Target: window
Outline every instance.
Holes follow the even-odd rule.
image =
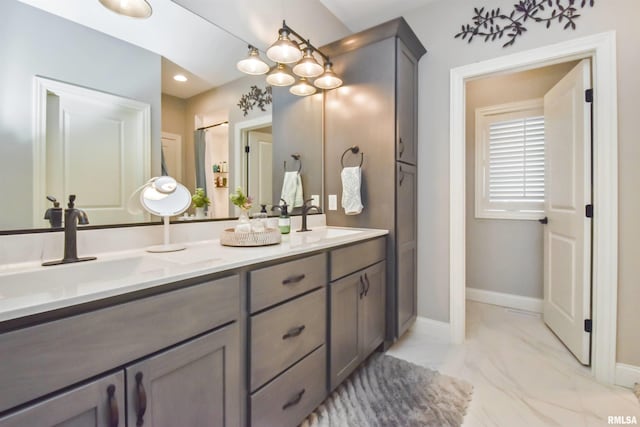
[[[544,126],[543,99],[527,101],[476,109],[476,218],[515,219],[538,219],[544,210]]]

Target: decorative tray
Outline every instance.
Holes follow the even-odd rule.
[[[281,234],[279,229],[271,228],[265,228],[265,231],[261,232],[235,232],[233,228],[224,229],[220,237],[220,244],[226,246],[244,247],[259,246],[263,246],[279,244],[281,241]]]

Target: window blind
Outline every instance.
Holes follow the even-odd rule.
[[[536,116],[491,123],[489,129],[489,159],[488,193],[490,202],[528,202],[540,204],[544,202],[544,116]]]

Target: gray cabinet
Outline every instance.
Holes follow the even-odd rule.
[[[126,367],[128,411],[128,426],[166,427],[185,426],[196,427],[238,426],[239,422],[239,412],[240,362],[238,325],[235,323],[174,348]]]
[[[75,388],[6,416],[0,418],[0,427],[106,427],[124,426],[125,403],[124,374],[121,370],[120,372],[103,377],[81,386]]]
[[[344,151],[356,144],[365,155],[362,170],[362,198],[364,209],[360,215],[345,215],[343,211],[327,211],[327,223],[336,226],[382,228],[390,231],[386,255],[387,284],[386,297],[387,304],[386,339],[390,342],[402,335],[415,319],[417,291],[415,253],[417,232],[415,222],[417,205],[415,199],[417,185],[416,174],[418,148],[417,137],[418,93],[418,61],[426,51],[404,19],[398,18],[323,47],[323,51],[332,58],[336,71],[343,76],[345,87],[349,87],[349,93],[339,90],[325,92],[325,129],[325,193],[341,195],[340,159]],[[347,160],[352,164],[360,158],[348,155]]]
[[[345,277],[330,284],[331,303],[330,314],[330,390],[334,389],[365,359],[383,342],[385,334],[385,292],[386,288],[385,263],[383,261]]]

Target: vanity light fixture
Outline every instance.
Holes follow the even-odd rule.
[[[301,77],[310,78],[316,77],[323,73],[324,69],[317,61],[313,55],[313,49],[307,46],[304,51],[305,51],[303,58],[293,67],[293,72],[297,75]]]
[[[295,81],[295,77],[288,72],[288,67],[284,64],[278,63],[268,75],[267,74],[266,80],[270,85],[277,86],[291,86]]]
[[[314,85],[318,88],[328,90],[336,88],[341,86],[343,82],[335,73],[332,68],[332,62],[326,61],[324,69],[324,73],[318,78],[314,81]]]
[[[343,82],[335,73],[332,68],[332,64],[327,56],[298,33],[286,25],[285,20],[278,33],[278,39],[267,49],[266,54],[268,58],[276,63],[266,77],[267,83],[274,86],[289,86],[295,84],[296,76],[300,77],[299,82],[290,88],[290,92],[299,96],[306,96],[315,93],[317,88],[329,90],[341,86]],[[242,60],[238,63],[238,69],[248,74],[263,74],[267,72],[254,72],[248,67],[240,66],[247,61],[259,61],[265,65],[261,69],[268,66],[260,59],[258,49],[250,45],[249,58]],[[293,67],[292,74],[286,64],[292,64],[296,63]],[[309,81],[315,77],[314,86]],[[322,62],[317,61],[321,58]]]
[[[267,73],[270,69],[269,65],[262,60],[259,55],[258,49],[251,45],[248,45],[249,52],[247,58],[240,60],[237,64],[237,69],[247,74],[254,75],[261,75]]]
[[[121,15],[136,18],[145,19],[150,17],[152,13],[152,9],[149,3],[145,0],[98,0],[102,5],[112,11]]]
[[[307,79],[305,77],[301,77],[298,83],[294,85],[290,88],[290,92],[295,95],[300,96],[306,96],[314,94],[316,92],[316,88],[312,85],[308,83]]]
[[[189,79],[187,77],[182,74],[177,74],[172,78],[175,80],[179,82],[185,82]]]

